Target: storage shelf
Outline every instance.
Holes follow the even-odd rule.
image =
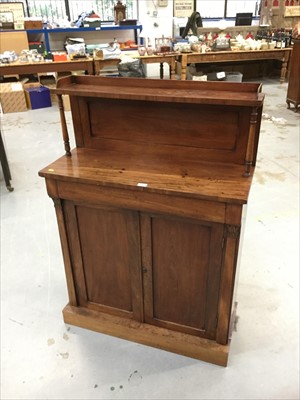
[[[94,32],[109,31],[114,31],[133,30],[135,35],[135,39],[137,42],[137,31],[141,32],[143,28],[141,24],[137,25],[121,25],[123,26],[115,25],[103,25],[99,27],[95,27],[73,28],[59,28],[49,29],[45,28],[41,29],[19,30],[17,31],[24,31],[28,34],[43,34],[44,36],[45,47],[47,52],[51,51],[50,44],[50,40],[49,35],[58,33],[83,32],[91,32],[96,31]],[[5,32],[16,32],[16,30],[5,30]]]
[[[57,28],[49,29],[45,28],[41,29],[35,29],[27,30],[27,32],[32,33],[45,33],[46,30],[49,33],[73,32],[76,31],[80,32],[89,31],[110,30],[142,30],[142,25],[121,25],[123,26],[115,25],[103,25],[100,27],[95,27],[73,28]]]

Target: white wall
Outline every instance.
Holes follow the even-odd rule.
[[[173,7],[173,1],[169,0],[167,7],[158,7],[158,0],[139,0],[139,21],[143,26],[143,36],[149,37],[154,40],[155,37],[162,37],[163,34],[165,37],[172,36]]]
[[[141,36],[145,38],[150,38],[152,45],[155,43],[155,39],[163,36],[168,37],[172,37],[173,31],[173,1],[169,0],[167,7],[158,7],[158,0],[138,0],[139,5],[139,21],[143,26],[143,30]],[[159,64],[147,64],[146,67],[146,72],[148,77],[159,77]],[[164,64],[164,76],[167,77],[169,73],[169,68],[167,64]]]

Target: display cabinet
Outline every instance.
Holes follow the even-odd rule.
[[[255,164],[264,95],[259,84],[219,82],[168,81],[122,78],[103,78],[91,76],[71,76],[58,80],[56,92],[59,99],[63,135],[66,154],[38,173],[45,178],[48,193],[55,205],[64,259],[69,301],[63,312],[65,322],[89,329],[225,366],[228,359],[235,281],[243,208],[247,201]],[[61,98],[62,94],[69,94],[75,135],[76,147],[71,151]]]

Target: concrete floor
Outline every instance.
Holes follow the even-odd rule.
[[[8,192],[1,180],[1,399],[261,399],[299,399],[299,118],[300,114],[287,109],[285,102],[287,84],[280,85],[277,80],[263,80],[263,91],[266,95],[257,167],[248,206],[239,280],[238,301],[238,324],[232,340],[229,366],[225,368],[63,324],[61,310],[68,301],[61,252],[52,200],[47,197],[44,180],[38,177],[38,171],[64,153],[57,107],[3,115],[2,124],[13,180],[14,192]]]

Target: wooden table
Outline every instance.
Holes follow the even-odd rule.
[[[187,65],[193,63],[212,63],[231,62],[263,60],[278,60],[282,62],[281,74],[280,81],[282,84],[285,81],[288,63],[292,49],[293,48],[286,48],[282,49],[263,50],[239,51],[223,51],[219,52],[197,53],[187,53],[185,54],[181,53],[177,58],[181,63],[182,68],[181,73],[181,80],[186,80]]]
[[[95,75],[100,75],[101,70],[105,67],[108,66],[116,66],[120,63],[121,59],[117,58],[119,59],[103,59],[105,60],[98,59],[94,59],[94,71]]]
[[[137,56],[133,57],[136,58],[140,59],[143,64],[148,64],[159,63],[160,65],[160,79],[163,79],[164,75],[163,68],[163,63],[168,63],[170,68],[170,79],[173,80],[175,79],[175,71],[176,59],[177,55],[154,55],[150,56]]]
[[[88,59],[72,60],[52,62],[45,62],[23,63],[19,62],[19,61],[9,64],[0,65],[0,76],[11,75],[34,74],[34,73],[61,72],[69,71],[84,70],[90,75],[94,75],[94,63],[92,58],[86,58]]]

